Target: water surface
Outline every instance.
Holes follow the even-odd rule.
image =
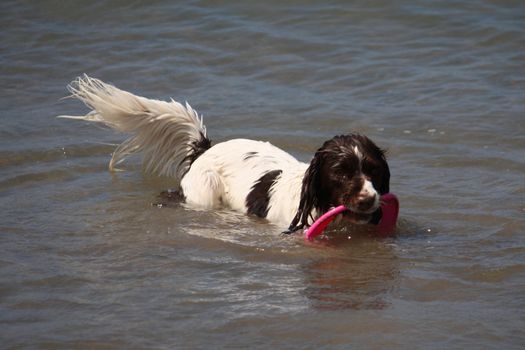
[[[520,1],[356,1],[268,1],[257,3],[221,1],[122,1],[3,1],[0,5],[0,73],[1,77],[0,158],[0,334],[3,348],[162,348],[294,348],[301,349],[396,348],[519,349],[525,345],[525,304],[525,152],[525,6]],[[189,101],[204,117],[213,142],[239,137],[267,140],[307,162],[323,141],[337,134],[355,131],[365,133],[387,150],[392,173],[391,189],[399,196],[402,207],[398,235],[384,240],[353,231],[327,247],[305,245],[301,239],[280,236],[281,227],[225,210],[208,212],[190,210],[182,206],[157,207],[160,192],[170,187],[170,181],[142,174],[138,158],[124,164],[125,171],[112,174],[106,169],[112,151],[126,136],[83,123],[54,118],[58,115],[85,113],[87,108],[67,98],[66,84],[84,72],[146,97]]]

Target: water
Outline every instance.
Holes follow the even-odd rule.
[[[271,348],[310,349],[387,348],[519,349],[525,347],[525,185],[525,5],[519,1],[338,1],[281,1],[249,2],[207,1],[170,2],[160,1],[3,1],[0,5],[1,118],[0,125],[0,333],[1,348],[156,348],[160,349]],[[53,118],[61,114],[79,114],[88,110],[78,102],[65,98],[65,85],[83,72],[144,96],[190,102],[204,116],[211,138],[216,142],[234,137],[268,140],[306,161],[323,141],[339,133],[359,130],[388,150],[393,189],[402,205],[399,235],[382,240],[357,233],[326,247],[305,245],[301,239],[279,236],[281,228],[229,211],[200,212],[177,206],[155,207],[160,192],[170,187],[170,181],[141,174],[138,158],[126,163],[124,172],[110,174],[107,169],[110,153],[125,136],[83,123]]]

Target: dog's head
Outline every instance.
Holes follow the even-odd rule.
[[[365,223],[372,222],[377,215],[380,204],[380,196],[389,192],[390,171],[383,151],[372,141],[368,137],[357,134],[337,136],[325,142],[316,153],[307,170],[303,179],[300,203],[297,214],[290,226],[291,231],[306,226],[314,209],[319,216],[332,207],[343,205],[350,209],[346,218],[355,223]]]

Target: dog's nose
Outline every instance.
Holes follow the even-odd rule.
[[[357,207],[360,212],[367,212],[372,210],[373,209],[377,209],[375,208],[377,201],[377,195],[373,194],[375,195],[368,196],[364,196],[359,198],[357,203]]]

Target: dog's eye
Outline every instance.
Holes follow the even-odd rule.
[[[335,180],[341,180],[345,178],[346,176],[346,174],[344,172],[335,170],[331,173],[331,176],[329,176]]]
[[[370,173],[372,177],[376,177],[380,175],[380,170],[378,168],[375,168],[371,169]]]
[[[381,171],[378,165],[367,158],[365,158],[362,165],[363,171],[365,173],[372,177],[380,175]]]
[[[340,169],[334,172],[335,177],[339,180],[344,182],[348,181],[354,177],[356,173],[355,171],[351,171]]]
[[[368,158],[364,158],[366,159],[363,159],[362,168],[363,166],[363,171],[370,173],[371,173],[378,170],[378,167],[376,163]]]

